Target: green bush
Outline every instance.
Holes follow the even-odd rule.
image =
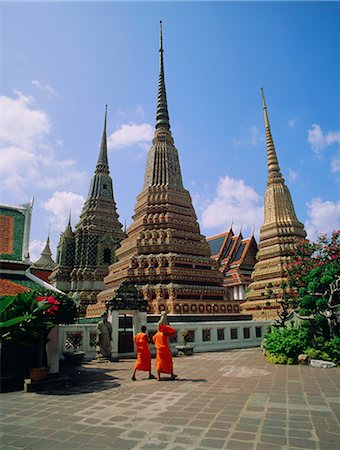
[[[311,338],[309,329],[305,326],[299,327],[288,327],[282,328],[272,327],[269,332],[264,336],[263,346],[267,361],[274,364],[293,364],[297,363],[299,354],[306,354],[312,359],[318,359],[332,362],[340,366],[340,337],[335,337],[328,340],[323,337]]]
[[[304,350],[308,348],[307,330],[297,327],[281,328],[271,327],[270,331],[265,335],[264,346],[267,359],[271,356],[279,357],[283,357],[282,363],[287,364],[289,359],[292,363],[297,363],[298,355],[304,352]]]
[[[340,339],[338,336],[327,341],[323,338],[319,338],[315,340],[313,347],[309,347],[305,352],[311,359],[317,359],[321,360],[330,361],[340,366]]]
[[[292,358],[287,358],[286,356],[282,355],[273,355],[269,353],[267,354],[266,352],[266,358],[269,363],[276,364],[286,364],[290,365],[294,364],[294,359]]]
[[[32,291],[21,293],[16,296],[0,297],[0,312],[1,316],[0,327],[0,339],[3,341],[15,339],[24,341],[30,338],[35,339],[37,335],[41,335],[44,330],[48,330],[55,325],[63,323],[68,324],[74,322],[77,310],[74,301],[63,294],[45,290],[40,291]]]

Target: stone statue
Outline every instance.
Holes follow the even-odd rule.
[[[101,358],[111,360],[111,351],[112,331],[112,327],[111,323],[107,321],[108,315],[105,311],[102,315],[102,320],[98,322],[97,327],[97,337],[96,344],[97,358]]]
[[[157,324],[158,326],[162,324],[165,325],[169,325],[169,321],[168,320],[166,311],[162,311],[161,314],[160,319]]]

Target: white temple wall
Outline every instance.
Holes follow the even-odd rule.
[[[267,328],[273,321],[227,321],[215,322],[217,321],[188,323],[182,322],[171,322],[171,326],[177,330],[177,342],[170,343],[174,354],[176,354],[175,346],[184,344],[182,333],[183,330],[193,332],[194,336],[194,341],[188,344],[194,346],[194,352],[204,352],[246,348],[260,346]],[[64,325],[60,326],[60,357],[62,357],[62,352],[76,350],[84,351],[88,360],[96,356],[96,323],[82,324]],[[148,330],[151,334],[157,330],[157,323],[152,324],[147,324]],[[113,352],[116,357],[118,348],[118,342],[113,342]],[[118,322],[118,314],[112,321],[114,327]],[[134,331],[138,331],[140,327],[137,323]],[[151,344],[151,350],[154,355],[155,348]]]

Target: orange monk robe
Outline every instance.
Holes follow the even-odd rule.
[[[147,335],[141,332],[139,332],[134,338],[135,343],[137,352],[137,359],[135,365],[135,370],[146,371],[151,372],[151,356],[149,344]]]
[[[173,366],[172,357],[168,341],[168,337],[176,333],[176,331],[171,327],[167,325],[159,325],[159,331],[153,336],[153,340],[156,348],[156,368],[158,372],[162,373],[166,373],[173,374]]]

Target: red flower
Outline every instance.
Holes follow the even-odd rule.
[[[58,310],[58,308],[59,304],[61,303],[52,296],[41,296],[36,298],[37,302],[40,302],[45,301],[50,305],[48,309],[46,309],[46,313],[50,315],[55,315],[55,314]]]

